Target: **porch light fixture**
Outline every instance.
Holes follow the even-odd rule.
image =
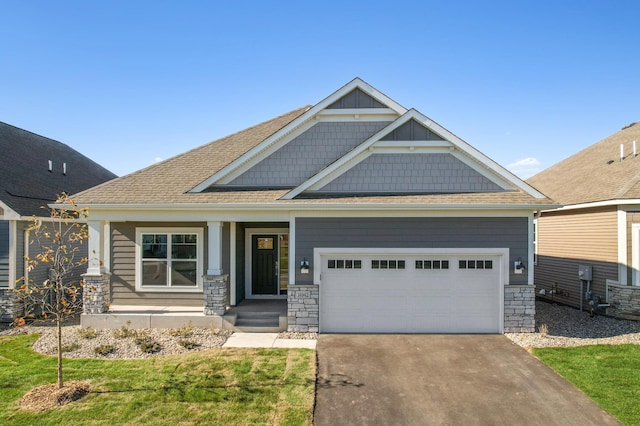
[[[514,273],[518,274],[522,274],[524,268],[525,270],[526,268],[526,267],[523,262],[520,256],[515,262],[514,260]]]
[[[310,268],[309,263],[310,262],[305,259],[302,261],[301,262],[300,273],[303,274],[309,274]]]

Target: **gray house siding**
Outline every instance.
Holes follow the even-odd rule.
[[[3,220],[0,223],[0,288],[5,288],[9,287],[9,221]]]
[[[183,306],[203,306],[203,292],[190,293],[170,292],[136,292],[135,285],[135,237],[137,227],[186,227],[203,228],[204,232],[203,250],[203,268],[205,273],[207,268],[207,228],[206,223],[172,223],[140,222],[136,223],[128,222],[111,222],[111,284],[112,304],[121,305],[139,305],[162,306],[166,305]],[[223,227],[223,252],[229,252],[229,224],[225,223],[226,231]],[[228,270],[230,257],[226,256],[226,266],[223,262],[223,269]]]
[[[386,141],[421,141],[440,140],[444,140],[444,138],[423,126],[414,120],[412,119],[391,132],[380,140]]]
[[[300,184],[323,168],[332,163],[381,129],[386,126],[389,122],[320,122],[290,142],[232,181],[229,186],[294,187]]]
[[[326,108],[329,109],[372,108],[386,108],[386,106],[371,96],[367,94],[360,89],[356,88]]]
[[[444,218],[297,218],[295,222],[296,230],[296,266],[304,259],[313,260],[313,248],[325,247],[340,248],[506,248],[510,250],[510,264],[518,258],[528,259],[528,219],[523,217],[485,218],[448,217]],[[509,283],[515,285],[528,284],[527,274],[514,274],[510,267]],[[313,273],[304,275],[296,270],[296,284],[313,284]],[[312,268],[320,266],[312,264]]]
[[[503,189],[450,154],[439,154],[373,154],[322,188],[319,192],[336,192],[359,193],[375,192],[388,193],[448,193],[502,191]]]

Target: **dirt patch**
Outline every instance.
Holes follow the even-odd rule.
[[[90,387],[89,383],[81,381],[69,381],[60,389],[57,388],[57,384],[49,384],[35,388],[26,393],[19,401],[20,408],[24,410],[40,412],[56,407],[65,405],[78,400],[82,398],[90,392]]]

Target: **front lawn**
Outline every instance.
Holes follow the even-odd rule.
[[[277,424],[290,425],[311,424],[314,399],[315,359],[313,350],[297,349],[212,349],[191,354],[138,360],[64,359],[65,380],[82,380],[90,382],[92,390],[87,397],[64,407],[36,413],[19,410],[17,402],[24,393],[36,386],[56,382],[56,357],[43,356],[29,349],[38,336],[25,336],[0,336],[0,416],[3,425],[23,425],[28,424],[49,425],[72,424],[76,425],[151,424],[199,425],[210,424]]]
[[[532,353],[546,364],[580,389],[604,409],[626,425],[640,425],[640,406],[638,402],[640,398],[640,346],[628,344],[622,345],[601,345],[559,348],[534,348]]]

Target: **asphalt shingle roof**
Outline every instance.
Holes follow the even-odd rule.
[[[569,205],[612,200],[640,198],[640,155],[633,157],[632,148],[633,140],[637,141],[637,149],[640,154],[640,123],[636,123],[592,145],[539,173],[527,180],[528,183],[552,199],[564,205]],[[620,144],[624,145],[624,159],[620,161]]]
[[[0,200],[22,216],[42,215],[41,207],[52,201],[62,192],[75,193],[115,178],[116,175],[75,150],[64,144],[5,123],[0,122]],[[52,161],[53,170],[49,173],[49,161]],[[63,163],[66,163],[66,174],[63,174]]]
[[[237,190],[211,190],[200,193],[191,193],[190,190],[216,173],[300,116],[311,107],[306,106],[270,120],[204,145],[172,158],[75,195],[74,199],[77,203],[85,205],[144,205],[215,204],[222,207],[226,204],[243,205],[285,204],[326,206],[330,204],[365,204],[369,205],[392,204],[423,204],[446,205],[474,204],[515,205],[543,205],[552,204],[551,200],[544,198],[536,198],[520,190],[483,193],[459,194],[389,195],[355,197],[349,196],[280,200],[291,189]]]

